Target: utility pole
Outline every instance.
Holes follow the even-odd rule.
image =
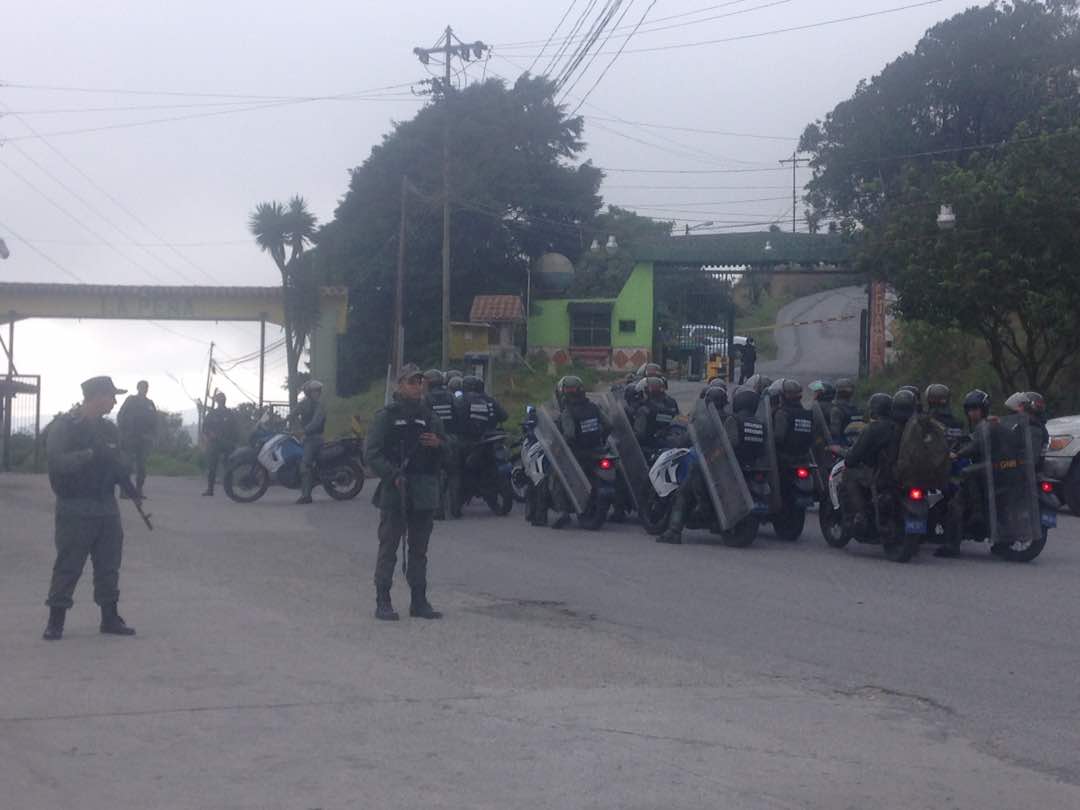
[[[811,159],[798,156],[798,152],[796,149],[791,158],[778,161],[782,166],[790,163],[792,167],[792,192],[793,196],[792,219],[792,233],[796,233],[796,221],[798,201],[797,200],[797,168],[801,165],[809,165]]]
[[[444,73],[441,90],[443,105],[443,226],[442,259],[442,346],[441,365],[444,370],[449,364],[450,320],[450,128],[450,101],[452,93],[451,80],[451,67],[454,56],[465,61],[481,58],[490,48],[482,42],[466,43],[455,36],[451,27],[447,26],[442,37],[434,47],[428,48],[415,47],[413,51],[424,66],[429,65],[432,54],[442,54]]]
[[[201,438],[202,435],[202,429],[204,413],[207,409],[210,398],[210,389],[214,366],[213,355],[215,344],[211,341],[208,360],[208,366],[204,396],[198,415],[198,433]]]

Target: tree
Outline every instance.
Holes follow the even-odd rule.
[[[852,97],[836,106],[824,119],[806,127],[799,149],[810,154],[813,177],[807,186],[808,222],[815,231],[825,219],[837,221],[846,232],[884,220],[890,202],[899,193],[906,170],[912,165],[928,166],[933,160],[967,164],[974,146],[1007,141],[1021,123],[1029,122],[1040,132],[1046,115],[1067,120],[1080,108],[1080,39],[1075,0],[1015,0],[969,9],[931,28],[912,51],[902,55],[869,81],[861,81]]]
[[[299,361],[316,316],[318,303],[318,282],[305,250],[312,241],[315,232],[317,219],[308,210],[304,199],[297,194],[285,205],[275,201],[260,203],[250,215],[249,227],[260,249],[269,253],[280,273],[282,282],[285,338],[290,408],[295,408],[297,403]]]
[[[1080,126],[1070,130],[1036,137],[1024,135],[999,150],[973,156],[967,166],[941,165],[929,171],[910,171],[903,181],[902,202],[895,206],[886,226],[869,231],[862,263],[881,273],[898,292],[898,311],[904,318],[918,319],[942,329],[956,327],[982,337],[989,349],[991,362],[1005,390],[1050,390],[1058,376],[1080,352],[1080,207]],[[954,230],[942,231],[937,224],[938,205],[945,200],[953,207],[958,221]]]
[[[331,221],[317,234],[313,260],[321,278],[350,287],[349,328],[340,345],[342,391],[353,391],[384,373],[391,336],[402,176],[407,176],[415,192],[408,196],[404,314],[407,356],[421,362],[438,357],[441,337],[441,206],[443,122],[450,113],[450,180],[452,211],[452,318],[464,321],[474,296],[481,293],[524,293],[528,263],[549,250],[576,257],[587,247],[586,228],[601,204],[597,191],[603,174],[591,165],[570,164],[583,147],[581,117],[568,118],[564,108],[554,103],[554,86],[545,78],[524,76],[511,87],[493,79],[439,96],[410,120],[398,123],[361,165],[351,171],[349,186]]]
[[[572,297],[612,297],[618,295],[633,269],[635,249],[640,245],[671,236],[674,221],[659,221],[618,206],[609,206],[607,211],[599,214],[583,229],[584,241],[590,248],[582,253],[576,265],[574,280],[567,294]],[[613,236],[618,248],[613,253],[608,249],[607,242]],[[597,250],[592,249],[593,244],[597,244]]]

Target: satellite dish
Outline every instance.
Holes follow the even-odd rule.
[[[574,265],[565,255],[553,252],[542,255],[536,262],[534,273],[534,280],[537,286],[545,289],[561,291],[569,287],[574,277]]]

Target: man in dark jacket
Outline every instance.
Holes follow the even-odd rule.
[[[846,516],[854,533],[864,536],[869,526],[868,513],[869,506],[866,494],[873,483],[882,457],[887,455],[894,442],[897,426],[891,418],[892,398],[888,394],[878,393],[871,397],[868,405],[870,422],[860,434],[846,456],[843,486],[848,507]]]
[[[600,454],[605,452],[607,438],[610,432],[610,424],[600,408],[587,397],[583,382],[579,377],[571,375],[562,378],[559,382],[557,388],[562,410],[559,416],[558,427],[570,449],[584,469]],[[551,529],[563,529],[569,524],[572,507],[569,496],[557,480],[552,480],[552,499],[558,513],[551,525]]]
[[[51,610],[43,638],[56,641],[62,637],[66,613],[73,605],[73,595],[88,556],[92,559],[94,578],[94,600],[101,609],[100,633],[119,635],[134,635],[134,628],[128,626],[117,613],[119,571],[121,567],[123,532],[114,488],[119,484],[129,497],[139,502],[141,498],[130,478],[130,467],[119,450],[120,438],[117,428],[104,417],[116,406],[116,395],[127,392],[116,388],[110,377],[95,377],[82,382],[83,402],[76,409],[57,418],[48,428],[47,451],[49,481],[57,497],[55,513],[55,544],[57,553],[46,603]]]
[[[754,337],[749,337],[746,342],[741,351],[740,376],[739,384],[742,385],[749,377],[754,376],[757,357],[756,345]]]
[[[214,407],[205,413],[202,428],[207,464],[207,487],[203,494],[205,496],[213,496],[218,466],[224,466],[235,445],[236,438],[233,413],[226,406],[226,395],[219,391],[214,394]]]
[[[427,601],[427,552],[433,525],[434,513],[440,502],[440,471],[449,460],[447,438],[441,419],[422,401],[424,378],[417,366],[408,363],[398,372],[396,392],[390,404],[377,412],[366,439],[365,458],[369,467],[381,479],[372,501],[380,508],[379,545],[374,577],[377,599],[375,618],[382,620],[397,620],[399,616],[392,606],[391,590],[398,546],[406,537],[406,578],[411,590],[410,616],[438,620],[442,615]]]
[[[117,415],[117,423],[119,428],[123,450],[134,465],[136,490],[141,498],[146,477],[146,463],[157,432],[158,418],[155,403],[148,398],[148,382],[144,380],[137,383],[137,394],[126,398]]]
[[[323,384],[316,380],[311,380],[303,385],[304,397],[290,416],[290,420],[302,439],[303,453],[301,464],[301,494],[297,504],[312,504],[312,492],[314,484],[314,466],[319,452],[322,447],[326,420],[326,412],[321,400]]]

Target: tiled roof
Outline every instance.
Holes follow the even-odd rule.
[[[491,323],[524,321],[524,310],[520,296],[514,295],[481,295],[474,298],[470,312],[470,321]]]

